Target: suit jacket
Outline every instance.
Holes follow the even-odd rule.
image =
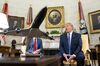
[[[32,37],[31,39],[28,46],[27,47],[27,52],[32,53],[34,48],[33,45],[34,47],[34,41]],[[38,49],[42,49],[42,40],[39,38],[35,38],[38,40],[36,40],[37,42],[37,46],[36,44],[37,48]]]
[[[77,55],[79,53],[82,52],[82,42],[81,35],[78,33],[73,32],[72,34],[71,43],[71,49],[70,53],[73,54]],[[69,48],[67,36],[67,33],[66,32],[64,33],[60,36],[60,55],[63,56],[63,52],[64,53],[68,54],[69,52],[68,48]],[[81,54],[82,54],[83,53],[81,53]]]

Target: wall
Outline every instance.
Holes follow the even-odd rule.
[[[33,8],[33,17],[34,19],[36,15],[39,11],[39,10],[45,6],[51,7],[54,6],[64,6],[65,18],[65,22],[69,22],[73,23],[75,28],[76,28],[77,32],[79,32],[79,23],[78,19],[79,21],[78,14],[78,0],[0,0],[0,12],[2,8],[4,2],[7,1],[9,5],[9,14],[12,15],[21,16],[26,17],[27,15],[28,9],[30,5],[31,4]],[[92,11],[99,10],[100,8],[100,0],[81,0],[82,2],[84,13],[85,18],[87,23],[88,29],[90,33],[89,27],[88,14],[88,13]],[[98,38],[99,36],[100,38],[100,33],[96,34],[90,34],[89,32],[90,43],[92,45],[99,44],[100,42]],[[40,28],[42,31],[46,31],[44,26],[45,24],[45,20],[40,27]],[[41,28],[42,26],[42,30]]]

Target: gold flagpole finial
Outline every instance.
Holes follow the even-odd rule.
[[[8,0],[5,0],[5,3],[8,3]]]

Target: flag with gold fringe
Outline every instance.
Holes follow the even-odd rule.
[[[81,1],[79,0],[78,4],[79,10],[79,15],[80,21],[79,19],[80,23],[80,30],[81,34],[88,34],[88,32],[85,19],[84,17],[82,5]]]
[[[8,3],[6,1],[3,5],[2,12],[3,13],[7,15],[8,17]],[[6,44],[6,35],[3,35],[2,33],[1,37],[3,40],[4,44]]]
[[[29,9],[26,20],[26,24],[27,28],[29,28],[33,20],[33,18],[32,7],[30,5]]]
[[[84,54],[85,55],[85,63],[86,63],[86,66],[91,66],[91,64],[90,64],[90,55],[89,52],[90,52],[90,49],[89,49],[89,42],[91,41],[89,40],[88,30],[87,30],[86,21],[85,21],[84,14],[83,14],[83,8],[82,8],[82,4],[81,1],[79,0],[79,2],[78,2],[78,7],[79,7],[79,17],[80,17],[80,31],[82,35],[82,38],[85,38],[85,43],[84,43],[84,39],[82,39],[83,42],[82,42],[82,50],[85,51]],[[84,45],[85,44],[85,45]],[[84,47],[85,46],[85,47]]]

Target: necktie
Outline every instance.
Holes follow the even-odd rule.
[[[36,51],[36,37],[34,40],[34,44],[33,51]]]
[[[68,45],[69,53],[70,55],[71,46],[71,42],[70,37],[71,39],[70,34],[69,32],[67,35],[68,41]]]

